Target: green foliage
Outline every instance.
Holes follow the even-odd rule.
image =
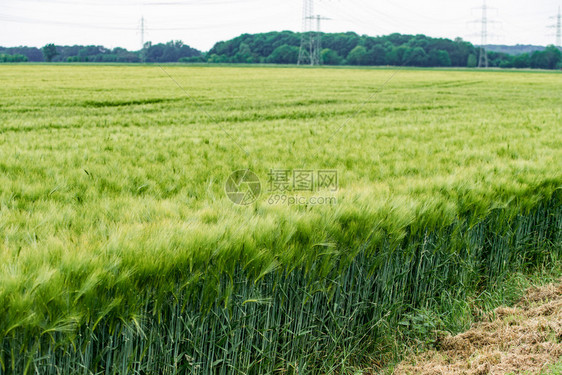
[[[185,63],[202,63],[207,61],[205,56],[203,55],[198,55],[200,56],[186,57],[179,58],[178,62]]]
[[[385,65],[387,62],[385,58],[387,53],[385,48],[381,45],[377,44],[370,49],[368,53],[369,55],[369,63],[373,65]]]
[[[322,45],[325,51],[322,61],[329,65],[347,64],[352,65],[400,65],[404,64],[412,66],[465,66],[469,54],[474,52],[474,47],[469,43],[459,40],[437,39],[419,35],[414,36],[397,34],[378,37],[360,36],[355,33],[321,34]],[[292,55],[295,48],[299,48],[301,41],[301,37],[308,38],[308,34],[304,35],[287,31],[261,34],[244,34],[231,40],[217,43],[209,52],[209,62],[255,62],[260,61],[283,63],[291,63],[282,61],[295,61],[291,58],[284,58],[280,55],[280,51]],[[242,45],[247,46],[251,52],[241,56],[239,51]],[[289,50],[287,46],[294,49]]]
[[[54,61],[76,62],[111,62],[134,63],[142,61],[137,53],[127,51],[126,49],[118,47],[111,50],[105,48],[101,46],[73,46],[71,47],[59,47],[60,53],[55,59]]]
[[[398,322],[398,328],[403,340],[407,340],[409,343],[418,341],[417,344],[426,348],[435,344],[437,340],[436,332],[437,333],[449,328],[442,320],[440,315],[435,313],[435,311],[425,308],[417,309],[417,308],[402,315],[402,320]]]
[[[176,62],[181,59],[199,57],[201,56],[201,52],[186,45],[179,41],[171,41],[164,44],[161,43],[153,45],[151,42],[147,42],[141,52],[141,59],[145,62]]]
[[[404,58],[405,54],[409,51],[409,48],[405,46],[400,46],[398,47],[391,47],[386,56],[386,61],[388,65],[392,65],[399,66],[408,63],[408,61],[405,61]]]
[[[434,329],[456,329],[472,322],[472,300],[488,307],[482,296],[500,287],[511,273],[550,267],[562,254],[560,97],[552,94],[561,85],[562,76],[555,72],[526,73],[401,70],[372,101],[364,102],[395,73],[385,69],[314,69],[187,67],[164,67],[193,97],[189,98],[157,67],[5,65],[0,72],[0,222],[0,373],[32,373],[145,373],[335,373],[365,362],[382,363],[400,351],[402,340],[431,344]],[[249,207],[234,206],[224,195],[224,182],[233,171],[250,167],[262,180],[264,190],[270,168],[338,170],[337,206],[274,206],[263,197]]]
[[[516,68],[530,68],[531,64],[530,54],[525,53],[514,57],[513,60],[513,66]]]
[[[253,56],[250,48],[249,45],[245,44],[246,43],[241,43],[238,48],[234,56],[233,57],[232,62],[237,63],[250,63],[254,62],[254,56]]]
[[[551,365],[544,369],[541,373],[541,375],[561,375],[562,373],[562,360],[559,360],[561,361],[553,365]]]
[[[112,49],[108,49],[102,46],[91,45],[87,46],[76,45],[72,46],[56,46],[49,44],[42,49],[43,53],[37,49],[25,47],[10,48],[8,49],[0,47],[0,54],[4,51],[9,51],[18,52],[28,57],[29,61],[77,62],[110,63],[114,62],[119,63],[160,62],[177,62],[183,60],[185,62],[202,62],[207,60],[202,58],[201,52],[186,45],[179,41],[171,41],[164,44],[154,44],[147,42],[142,50],[138,51],[129,51],[123,48],[119,47]]]
[[[344,63],[344,59],[335,51],[328,48],[324,48],[321,53],[321,57],[323,64],[330,65],[341,65]]]
[[[347,56],[347,62],[352,65],[366,65],[368,61],[367,58],[367,50],[365,47],[361,46],[356,46],[355,48],[351,50]]]
[[[50,62],[54,59],[53,58],[59,54],[55,45],[51,43],[46,45],[42,48],[42,51],[45,61]]]
[[[427,55],[425,51],[422,47],[411,48],[406,50],[402,59],[405,65],[418,66],[425,66],[428,64],[428,60]]]
[[[0,54],[0,63],[4,63],[21,62],[27,62],[28,60],[27,56],[26,56],[19,54],[10,55],[6,54]]]
[[[549,69],[556,69],[559,63],[562,62],[562,52],[561,50],[552,45],[547,47],[544,51],[537,51],[532,54],[530,64],[532,68]]]
[[[22,46],[18,47],[0,47],[0,54],[11,55],[22,55],[27,57],[28,61],[37,62],[43,61],[43,55],[41,49],[34,47],[26,47]]]
[[[156,44],[147,42],[141,51],[130,51],[117,47],[112,50],[99,46],[58,46],[50,47],[49,59],[39,49],[27,47],[0,48],[0,54],[21,55],[26,56],[29,61],[43,61],[43,54],[45,61],[66,62],[118,62],[135,63],[139,62],[230,63],[260,63],[295,64],[298,59],[298,52],[302,38],[308,39],[309,35],[288,31],[255,34],[243,34],[233,39],[216,43],[209,52],[204,54],[178,41]],[[458,38],[453,41],[448,39],[428,37],[424,35],[404,35],[395,33],[390,35],[374,37],[348,32],[346,33],[322,33],[321,37],[323,50],[321,60],[326,65],[377,65],[449,67],[476,67],[478,59],[479,50],[470,43]],[[559,50],[552,46],[545,49],[532,46],[517,46],[510,48],[503,46],[496,46],[488,51],[490,67],[557,69],[562,62]],[[514,56],[512,52],[531,51]]]
[[[296,64],[298,60],[299,52],[299,48],[294,46],[290,46],[285,44],[278,47],[268,56],[266,61],[269,63],[284,64]]]
[[[452,65],[450,57],[448,52],[443,50],[432,50],[429,55],[427,59],[428,65],[431,66],[440,66],[445,67],[450,66]]]
[[[331,49],[337,52],[340,56],[344,57],[348,55],[354,48],[368,40],[370,38],[360,36],[355,33],[351,32],[346,33],[322,34],[322,46],[325,48]]]

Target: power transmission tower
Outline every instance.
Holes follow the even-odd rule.
[[[311,34],[311,40],[310,44],[314,47],[313,48],[310,53],[311,65],[321,65],[322,62],[321,57],[322,46],[321,45],[321,40],[322,36],[321,31],[321,20],[330,20],[330,18],[324,17],[320,15],[316,15],[311,17],[312,20],[316,20],[316,32]]]
[[[313,0],[303,0],[302,27],[301,41],[300,45],[298,61],[298,65],[309,63],[314,66],[312,57],[314,53],[314,48],[312,32],[312,26],[313,10],[314,4]]]
[[[480,68],[484,67],[488,68],[488,58],[487,53],[485,47],[487,45],[488,29],[488,24],[487,9],[486,0],[484,0],[482,8],[482,16],[481,23],[482,27],[481,32],[481,41],[479,58],[478,67]]]
[[[488,31],[488,25],[491,23],[496,23],[496,21],[492,21],[489,19],[488,12],[491,9],[496,9],[488,7],[486,1],[487,0],[483,0],[483,5],[478,8],[473,8],[481,11],[481,18],[471,22],[480,24],[481,28],[479,35],[481,39],[480,46],[478,66],[480,68],[489,66],[488,57],[486,49],[488,42],[488,38],[490,35]]]
[[[561,9],[559,6],[557,16],[550,18],[554,18],[556,20],[556,24],[552,25],[548,26],[556,29],[556,46],[560,49],[562,49],[562,20]]]
[[[331,20],[320,15],[313,15],[314,11],[314,0],[303,0],[303,10],[302,29],[301,40],[297,65],[309,64],[313,66],[316,65],[321,65],[321,49],[322,51],[321,42],[321,20]],[[314,20],[316,20],[316,28],[314,31]]]

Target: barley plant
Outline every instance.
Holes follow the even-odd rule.
[[[236,67],[4,65],[0,72],[0,374],[300,374],[351,373],[361,367],[376,371],[400,354],[405,343],[431,343],[436,330],[460,330],[472,321],[475,308],[485,309],[505,297],[500,292],[512,275],[554,267],[562,254],[562,74],[554,72],[511,72],[444,70],[403,70],[371,69],[315,69]],[[268,174],[273,170],[336,170],[338,175],[337,204],[309,205],[272,204],[267,200]],[[262,195],[248,206],[233,204],[225,193],[225,181],[236,170],[252,170],[262,181]]]

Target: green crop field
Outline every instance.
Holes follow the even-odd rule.
[[[378,369],[400,354],[403,345],[430,340],[433,330],[460,330],[472,321],[474,310],[494,305],[511,275],[554,267],[562,254],[562,73],[530,72],[364,69],[313,69],[242,67],[1,65],[0,70],[0,369],[0,374],[176,374],[349,373],[360,368]],[[236,171],[251,171],[260,181],[238,186],[229,176]],[[247,206],[233,203],[232,188],[239,188]]]

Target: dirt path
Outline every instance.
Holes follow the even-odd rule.
[[[552,284],[544,287],[531,289],[521,301],[512,308],[497,308],[492,318],[476,324],[468,331],[458,335],[444,338],[438,344],[439,350],[426,353],[403,361],[395,370],[395,374],[435,375],[440,374],[520,374],[539,374],[550,365],[559,361],[562,354],[562,284]]]

